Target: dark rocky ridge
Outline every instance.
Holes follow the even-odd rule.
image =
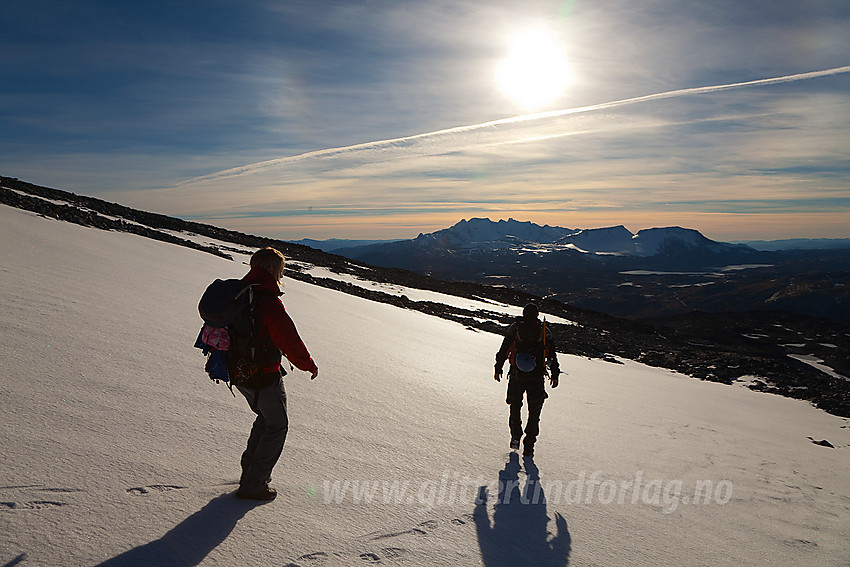
[[[730,384],[744,376],[760,377],[750,388],[809,401],[832,414],[850,417],[850,382],[829,375],[787,355],[786,351],[771,343],[742,336],[752,329],[751,323],[735,330],[719,315],[641,323],[574,307],[553,299],[545,299],[514,289],[459,282],[446,282],[404,270],[379,268],[303,246],[133,209],[98,199],[34,185],[12,178],[0,177],[0,202],[46,216],[97,228],[124,231],[197,249],[230,259],[227,246],[206,246],[163,232],[167,230],[197,234],[249,248],[272,246],[279,249],[290,259],[327,267],[335,272],[355,275],[373,281],[435,291],[470,298],[483,298],[517,306],[533,301],[539,303],[543,311],[574,321],[577,325],[551,325],[559,343],[561,352],[616,362],[619,357],[674,370],[702,379]],[[286,276],[365,298],[427,313],[461,323],[472,329],[499,334],[511,318],[503,314],[485,313],[489,321],[478,321],[483,314],[432,302],[416,301],[327,278],[314,277],[290,263]],[[787,316],[784,327],[793,341],[792,328],[800,327],[811,343],[828,343],[825,361],[835,361],[832,367],[847,373],[849,324],[834,322],[826,334],[818,324],[801,323],[798,316]],[[758,317],[767,332],[778,324],[770,314],[760,313],[742,318]],[[490,368],[482,368],[482,374],[489,374]],[[55,203],[44,199],[60,201],[68,204]]]

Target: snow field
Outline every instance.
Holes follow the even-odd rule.
[[[565,376],[544,405],[538,449],[532,462],[509,456],[504,384],[492,380],[493,357],[501,338],[440,319],[289,280],[282,299],[321,370],[315,382],[297,369],[286,377],[291,427],[273,482],[280,496],[270,504],[256,505],[231,498],[239,472],[238,462],[253,417],[243,400],[205,378],[201,353],[192,347],[201,323],[195,307],[202,291],[214,278],[242,277],[247,267],[204,253],[127,234],[86,229],[0,205],[0,358],[7,363],[0,388],[4,418],[0,493],[0,565],[359,565],[378,561],[387,565],[847,565],[850,509],[849,422],[797,401],[692,379],[625,360],[623,365],[561,356]],[[359,495],[326,498],[330,486],[358,483]],[[712,497],[692,503],[696,488],[708,482]],[[831,440],[836,450],[814,445],[807,437]],[[407,485],[405,495],[383,489]],[[487,502],[476,498],[487,486]]]

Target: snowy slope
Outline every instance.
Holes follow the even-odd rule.
[[[711,252],[716,254],[746,247],[712,241],[704,236],[697,230],[678,227],[666,227],[643,229],[634,234],[621,225],[613,227],[580,230],[557,241],[557,244],[573,244],[583,251],[601,254],[617,254],[647,257],[656,255],[664,251],[665,247],[673,246],[698,252]]]
[[[612,253],[625,254],[632,253],[634,249],[633,234],[623,226],[581,230],[563,238],[556,243],[561,244],[573,244],[581,250],[597,253]]]
[[[541,439],[533,461],[508,455],[504,385],[492,381],[492,359],[500,338],[440,319],[289,280],[284,301],[321,370],[316,382],[297,370],[286,377],[292,428],[273,482],[280,495],[274,502],[258,506],[233,499],[239,458],[252,418],[246,404],[203,376],[201,355],[191,347],[200,324],[195,307],[201,291],[213,278],[242,276],[246,266],[204,253],[127,234],[87,229],[0,205],[0,359],[4,360],[0,397],[4,413],[0,489],[0,565],[440,565],[847,565],[850,531],[849,422],[797,401],[697,380],[626,361],[623,365],[563,356],[561,362],[568,374],[544,406]],[[694,492],[712,482],[709,500],[693,504]],[[830,440],[835,449],[814,445],[807,437]],[[510,498],[498,495],[500,477]],[[490,496],[475,503],[482,486]]]

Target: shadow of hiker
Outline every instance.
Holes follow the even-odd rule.
[[[239,500],[229,493],[214,498],[206,505],[156,540],[129,550],[98,565],[97,567],[148,567],[154,565],[161,567],[178,567],[195,566],[201,563],[209,553],[225,540],[233,530],[239,520],[255,507],[266,502]]]
[[[527,476],[524,486],[520,486],[519,474],[521,470],[518,454],[511,453],[509,460],[499,475],[498,493],[493,509],[492,524],[488,512],[488,500],[490,496],[487,487],[481,486],[473,515],[484,565],[488,567],[504,567],[522,565],[533,565],[543,567],[562,567],[568,564],[571,547],[571,540],[566,521],[559,513],[555,514],[556,533],[549,532],[548,525],[551,519],[547,514],[545,496],[539,478],[539,470],[534,463],[532,457],[524,457],[523,462]]]
[[[20,564],[25,561],[27,557],[27,553],[22,553],[17,557],[13,559],[7,563],[2,566],[4,567],[13,567]]]

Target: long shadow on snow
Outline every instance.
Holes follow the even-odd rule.
[[[3,567],[13,567],[20,564],[24,561],[25,561],[27,557],[27,553],[23,553],[14,559],[3,565]]]
[[[149,567],[155,565],[159,567],[180,567],[195,566],[201,563],[207,555],[228,537],[240,519],[244,517],[250,510],[264,502],[238,500],[229,493],[213,498],[210,502],[155,541],[139,546],[101,563],[96,567]]]
[[[559,513],[554,514],[557,533],[549,533],[548,526],[550,519],[547,514],[545,495],[539,481],[539,470],[531,457],[524,457],[523,462],[527,475],[525,485],[521,487],[519,477],[521,467],[517,453],[511,453],[509,460],[499,475],[499,487],[491,523],[488,513],[487,503],[489,496],[487,487],[480,487],[473,516],[476,527],[483,562],[486,567],[505,567],[519,565],[533,565],[541,567],[563,567],[568,564],[571,547],[571,540],[566,521]]]

